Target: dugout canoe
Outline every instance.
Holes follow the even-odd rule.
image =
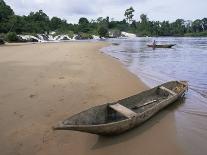
[[[139,125],[143,122],[147,120],[168,105],[174,102],[179,98],[183,96],[188,88],[187,82],[183,81],[171,81],[158,86],[146,91],[142,92],[138,94],[118,101],[113,103],[109,103],[102,105],[93,107],[87,110],[74,115],[65,120],[60,122],[57,126],[53,127],[54,130],[72,130],[102,135],[114,135],[122,133]]]
[[[164,45],[147,45],[148,47],[157,48],[170,48],[176,45],[177,44],[166,44]]]

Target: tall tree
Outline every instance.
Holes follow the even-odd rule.
[[[84,32],[85,33],[89,32],[90,28],[89,30],[89,22],[87,18],[82,17],[82,18],[79,19],[79,32]]]
[[[206,32],[207,30],[207,18],[203,18],[202,21],[203,28]]]
[[[132,8],[134,7],[129,7],[131,8],[126,9],[124,16],[125,16],[127,21],[128,21],[129,24],[132,22],[133,18],[134,15],[132,14],[136,11]]]
[[[11,6],[9,6],[2,0],[0,0],[0,33],[7,33],[11,28],[12,27],[11,22],[9,23],[10,18],[13,16],[14,16],[14,12],[13,11],[10,7]]]
[[[202,20],[198,19],[196,20],[192,23],[192,27],[194,32],[199,32],[203,31]]]
[[[52,31],[56,30],[61,27],[62,23],[62,20],[60,18],[56,17],[52,17],[51,21],[50,22],[50,28]]]
[[[40,10],[36,12],[32,12],[27,16],[26,20],[30,23],[28,23],[28,26],[30,26],[30,30],[28,30],[34,33],[44,33],[49,31],[49,21],[50,21],[48,16],[41,10]]]
[[[147,23],[149,19],[148,18],[146,14],[142,14],[140,15],[141,23]]]
[[[108,29],[106,27],[102,26],[100,26],[98,30],[98,33],[101,39],[103,37],[108,37]]]
[[[138,23],[138,30],[141,34],[142,35],[146,36],[147,34],[147,37],[150,33],[150,24],[148,20],[147,15],[143,14],[140,15],[141,22]]]
[[[83,17],[82,16],[79,20],[79,25],[84,25],[89,24],[89,22],[87,18]]]
[[[173,32],[171,32],[175,35],[183,35],[185,32],[186,31],[185,24],[184,25],[185,21],[182,19],[177,19],[176,21],[171,24],[172,28],[172,29]]]
[[[9,17],[14,15],[14,13],[10,6],[6,5],[7,4],[3,1],[5,0],[0,0],[0,22],[5,19],[9,19]]]

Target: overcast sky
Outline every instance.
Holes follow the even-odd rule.
[[[207,0],[5,0],[6,3],[12,7],[16,14],[21,15],[28,15],[32,11],[37,11],[41,9],[50,17],[55,16],[65,19],[69,22],[76,23],[80,17],[86,17],[90,20],[92,19],[96,19],[99,17],[104,17],[108,16],[117,20],[122,20],[124,17],[124,11],[131,6],[135,9],[134,18],[138,21],[140,14],[144,13],[148,16],[150,20],[161,20],[159,21],[166,20],[173,21],[179,18],[190,20],[201,19],[207,16]]]

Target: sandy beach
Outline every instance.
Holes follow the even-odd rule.
[[[134,75],[127,70],[120,62],[100,52],[99,49],[109,44],[101,42],[96,43],[88,42],[68,42],[66,43],[28,44],[8,45],[0,47],[0,151],[2,155],[63,155],[67,154],[72,155],[91,155],[95,154],[106,155],[113,155],[117,154],[122,155],[132,155],[136,154],[143,155],[178,155],[184,153],[177,140],[173,114],[169,108],[163,111],[138,128],[118,136],[114,137],[103,137],[85,133],[70,131],[54,131],[50,128],[61,120],[90,107],[114,101],[130,96],[147,89],[146,85]]]

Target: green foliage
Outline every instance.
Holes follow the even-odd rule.
[[[29,23],[27,25],[29,29],[28,30],[29,32],[38,33],[43,33],[47,32],[48,34],[49,30],[49,25],[50,21],[48,16],[41,10],[37,11],[39,12],[31,12],[26,18],[28,22],[29,20]]]
[[[0,0],[0,22],[1,22],[7,19],[11,16],[15,14],[14,13],[12,9],[11,10],[10,6],[6,5],[6,3],[2,0]]]
[[[128,31],[129,27],[128,22],[127,24],[126,20],[122,20],[124,21],[111,21],[109,24],[108,28],[111,29],[117,29],[121,31]]]
[[[56,17],[53,17],[50,22],[50,30],[54,31],[62,27],[62,24],[65,22],[60,19],[61,18]]]
[[[6,36],[4,35],[6,34],[0,33],[0,37],[1,39],[5,39]]]
[[[121,31],[117,29],[112,29],[110,30],[109,30],[108,34],[109,32],[108,36],[109,34],[109,37],[114,38],[120,37],[121,35]]]
[[[132,20],[134,15],[132,14],[136,11],[132,8],[134,7],[129,7],[131,8],[126,9],[124,16],[126,17],[126,19],[128,22],[129,24]]]
[[[187,33],[183,36],[190,37],[207,37],[207,31],[202,31],[204,32],[191,33]]]
[[[202,20],[202,24],[205,32],[206,30],[207,32],[207,18],[203,18]]]
[[[147,15],[143,14],[140,15],[141,23],[144,24],[148,23],[148,20]]]
[[[4,44],[5,42],[4,41],[5,37],[4,34],[0,34],[0,45]]]
[[[138,36],[183,36],[186,32],[190,31],[190,25],[184,25],[186,24],[184,20],[182,19],[177,19],[175,22],[169,23],[169,21],[165,21],[161,22],[157,21],[149,21],[147,15],[143,14],[139,16],[141,21],[136,23],[136,28],[135,32],[136,32]]]
[[[124,14],[126,18],[121,21],[115,21],[107,17],[99,17],[98,19],[89,21],[88,19],[84,17],[80,18],[78,24],[69,24],[66,20],[55,17],[50,18],[41,10],[36,12],[32,12],[27,16],[21,16],[15,15],[13,10],[2,0],[0,0],[0,34],[3,33],[14,32],[18,34],[44,34],[49,32],[54,31],[58,34],[67,34],[72,37],[74,34],[79,34],[80,38],[89,38],[92,36],[88,34],[100,35],[100,37],[108,37],[108,30],[117,36],[119,36],[117,32],[124,31],[137,34],[139,36],[177,36],[200,35],[205,36],[207,29],[207,18],[199,19],[192,21],[185,21],[182,19],[178,19],[174,22],[164,21],[150,21],[146,14],[140,14],[140,21],[133,20],[133,14],[135,11],[132,6],[126,10]],[[112,32],[113,30],[117,30],[116,32]]]
[[[13,10],[9,7],[11,6],[6,5],[6,3],[2,0],[0,0],[0,33],[7,33],[10,29],[10,19],[14,14]]]
[[[0,38],[0,45],[3,45],[4,44],[4,40]]]
[[[54,34],[57,35],[67,35],[71,38],[75,37],[74,36],[74,32],[72,31],[58,31]]]
[[[80,32],[82,33],[79,33],[77,37],[75,38],[79,40],[89,39],[93,39],[93,38],[91,34]]]
[[[89,22],[87,18],[82,17],[82,18],[79,19],[79,25],[85,25],[89,24]]]
[[[73,38],[74,36],[74,32],[72,31],[68,31],[67,34],[70,38]]]
[[[106,27],[102,26],[100,28],[99,26],[98,33],[101,39],[103,37],[108,37],[108,29]]]
[[[14,32],[9,32],[8,34],[7,32],[6,39],[8,42],[17,42],[18,40],[17,34]]]
[[[79,32],[81,32],[86,33],[90,31],[89,26],[89,22],[87,18],[82,17],[82,18],[79,19],[79,29],[78,27]]]
[[[109,25],[109,17],[103,18],[104,17],[100,17],[97,19],[97,23],[99,26],[103,26],[108,27]]]
[[[195,20],[192,24],[192,28],[194,32],[201,32],[203,29],[202,24],[202,20],[199,19]]]

